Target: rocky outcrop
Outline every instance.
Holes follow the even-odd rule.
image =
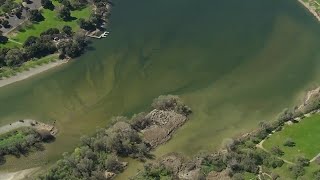
[[[140,132],[142,132],[144,141],[150,145],[153,148],[157,147],[157,146],[166,142],[170,139],[175,131],[186,122],[187,118],[185,115],[183,115],[179,114],[174,111],[167,111],[155,109],[148,114],[147,114],[145,118],[149,120],[152,124]]]

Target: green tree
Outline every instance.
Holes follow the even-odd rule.
[[[70,20],[71,16],[71,13],[69,8],[65,6],[62,6],[58,11],[58,17],[65,21]]]
[[[41,6],[42,4],[43,8],[53,10],[55,7],[52,2],[51,0],[41,0]]]
[[[22,53],[20,49],[16,48],[12,48],[14,49],[11,49],[6,53],[5,60],[7,66],[14,66],[22,64],[24,61],[23,53]]]
[[[44,18],[39,10],[34,9],[32,10],[31,10],[28,12],[29,18],[30,21],[35,22],[39,22],[44,20]]]

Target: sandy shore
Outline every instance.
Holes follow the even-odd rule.
[[[0,127],[0,135],[4,134],[17,129],[19,128],[26,127],[31,127],[36,130],[39,131],[45,130],[48,131],[54,136],[58,133],[58,129],[53,125],[44,123],[43,122],[39,122],[35,120],[29,119],[23,119]]]
[[[310,3],[307,3],[302,0],[298,0],[303,6],[309,10],[309,12],[313,14],[314,16],[314,18],[315,16],[320,23],[320,17],[315,10],[316,9],[308,4]]]
[[[43,64],[45,65],[38,66],[27,71],[23,71],[23,72],[17,74],[17,75],[4,79],[0,80],[0,87],[2,87],[13,83],[16,82],[23,80],[40,73],[46,71],[50,69],[66,63],[69,61],[67,60],[58,60],[58,61],[47,63],[49,64]]]
[[[36,167],[36,168],[27,169],[15,172],[1,172],[0,170],[0,179],[3,180],[20,180],[24,179],[33,173],[37,171],[40,167]]]

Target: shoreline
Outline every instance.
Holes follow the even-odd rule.
[[[320,15],[315,11],[314,7],[309,5],[309,3],[307,3],[302,0],[298,0],[298,2],[300,2],[307,10],[308,8],[308,10],[312,15],[313,13],[313,15],[320,23]]]
[[[2,135],[20,128],[26,127],[30,127],[36,130],[37,131],[47,130],[52,136],[56,136],[57,132],[58,134],[58,129],[53,125],[45,123],[31,119],[24,119],[5,125],[1,126],[0,129],[0,135]]]
[[[26,169],[18,171],[13,172],[1,171],[0,172],[0,179],[3,180],[21,180],[26,178],[30,175],[34,173],[38,170],[40,169],[40,167],[36,167],[34,168]]]
[[[25,71],[20,72],[13,76],[3,79],[0,80],[0,88],[11,84],[16,82],[24,80],[33,76],[41,73],[51,69],[59,66],[68,62],[70,60],[66,59],[63,59],[65,60],[59,60],[52,62],[47,63],[49,64],[44,64],[30,69]]]

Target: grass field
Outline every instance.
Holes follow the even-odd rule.
[[[317,114],[310,117],[305,118],[299,123],[294,124],[289,126],[285,126],[283,130],[279,132],[274,133],[270,138],[265,141],[263,145],[266,149],[270,150],[274,146],[279,146],[284,153],[283,158],[288,160],[294,162],[297,156],[304,156],[309,159],[311,159],[319,153],[320,153],[320,145],[319,141],[320,137],[320,115]],[[290,138],[297,144],[293,147],[287,147],[283,145],[284,141],[289,138]]]
[[[285,164],[282,167],[278,168],[272,170],[273,173],[280,175],[280,180],[288,180],[295,179],[292,174],[289,170],[289,168],[287,168],[291,165]],[[314,179],[313,174],[315,171],[320,169],[318,164],[312,163],[307,167],[305,167],[305,174],[302,176],[298,178],[301,180],[310,180]]]
[[[61,28],[66,25],[70,26],[75,31],[76,31],[80,28],[77,23],[77,19],[82,18],[87,18],[91,15],[92,7],[90,6],[80,10],[73,11],[72,10],[71,15],[74,19],[70,21],[64,21],[58,18],[57,16],[57,12],[46,9],[42,9],[42,14],[45,18],[44,21],[39,22],[39,23],[28,25],[20,30],[16,32],[9,35],[9,39],[10,38],[17,41],[22,43],[30,36],[38,36],[44,31],[50,28]],[[60,3],[54,2],[54,3],[57,7]]]

